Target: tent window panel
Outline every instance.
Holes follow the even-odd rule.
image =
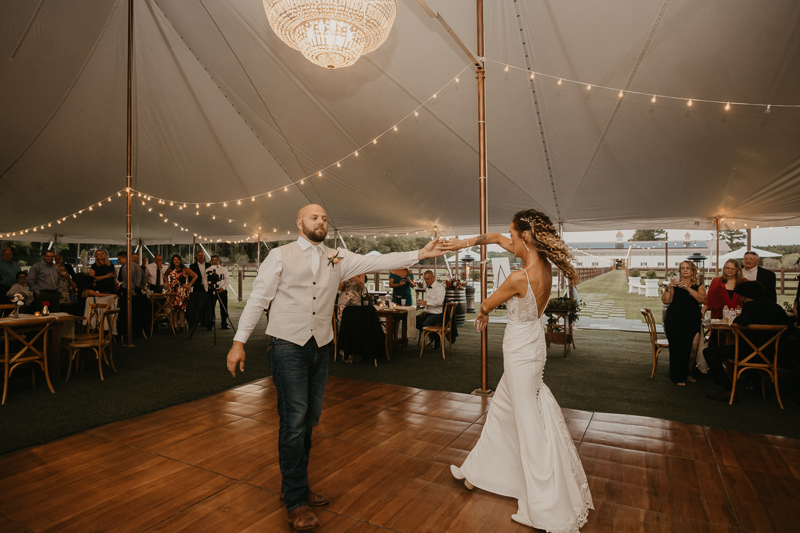
[[[657,266],[662,267],[666,264],[663,262],[658,262]]]

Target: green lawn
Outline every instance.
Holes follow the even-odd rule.
[[[627,319],[642,319],[641,308],[650,308],[658,324],[662,322],[662,305],[659,298],[647,297],[641,295],[628,293],[627,280],[624,270],[615,270],[583,283],[578,288],[581,299],[591,295],[601,296],[605,300],[613,300],[615,306],[624,308]],[[792,290],[786,290],[784,295],[778,294],[778,303],[782,305],[786,302],[793,303],[796,292],[796,282],[792,281]]]

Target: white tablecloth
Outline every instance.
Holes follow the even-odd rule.
[[[395,305],[394,309],[402,310],[406,310],[408,318],[407,330],[408,338],[411,339],[417,339],[419,331],[416,328],[416,318],[417,310],[416,306],[405,306]],[[385,307],[375,306],[377,310],[378,309],[386,309]]]
[[[118,298],[114,296],[108,296],[106,297],[91,297],[86,299],[83,324],[86,326],[91,314],[91,304],[109,304],[110,308],[115,309],[118,307]],[[117,321],[114,321],[114,325],[112,333],[115,335],[117,334]],[[97,327],[93,320],[92,324],[88,327],[93,328]],[[102,310],[101,315],[102,317]]]

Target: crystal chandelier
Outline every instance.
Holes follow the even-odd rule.
[[[263,0],[268,22],[279,38],[291,47],[299,51],[312,63],[330,69],[352,66],[361,55],[374,51],[386,40],[393,24],[397,10],[396,0]]]

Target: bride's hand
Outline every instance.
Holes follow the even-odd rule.
[[[468,247],[468,239],[449,239],[445,241],[441,241],[438,247],[439,248],[444,250],[453,251],[461,249]]]
[[[474,323],[478,332],[482,331],[488,325],[489,319],[488,315],[487,315],[482,312],[481,311],[475,319]]]

